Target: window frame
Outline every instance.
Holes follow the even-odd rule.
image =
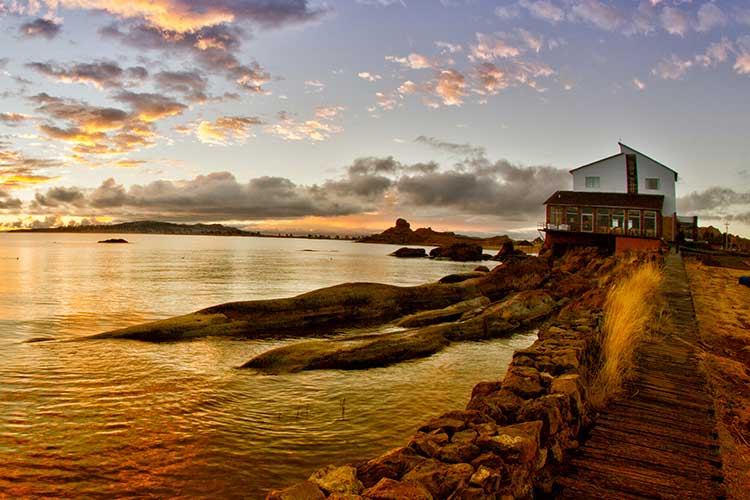
[[[585,188],[590,189],[597,189],[601,187],[601,177],[599,176],[585,176],[584,179]]]
[[[644,186],[646,190],[655,191],[661,189],[661,179],[659,178],[645,178],[644,181],[645,186]],[[655,181],[655,186],[657,187],[651,187],[650,182],[651,181]]]

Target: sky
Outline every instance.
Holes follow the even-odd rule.
[[[569,170],[619,152],[619,140],[678,171],[677,198],[679,215],[699,215],[700,225],[729,226],[731,232],[750,237],[750,4],[741,0],[129,0],[0,0],[0,229],[153,219],[176,222],[216,222],[262,231],[367,233],[386,229],[398,217],[439,230],[532,237],[544,216],[543,201],[555,190],[573,188]]]

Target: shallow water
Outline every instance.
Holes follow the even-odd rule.
[[[420,422],[448,410],[464,407],[476,381],[502,378],[513,350],[527,346],[536,336],[530,333],[493,341],[456,344],[429,358],[366,371],[322,371],[272,376],[235,368],[253,356],[295,339],[253,341],[211,338],[188,342],[155,344],[122,340],[66,342],[85,335],[187,312],[227,301],[283,297],[346,281],[370,281],[406,285],[428,282],[453,272],[471,270],[477,264],[391,258],[385,255],[397,247],[346,242],[287,239],[128,235],[129,245],[96,245],[100,235],[62,234],[0,234],[0,491],[9,497],[107,497],[262,498],[267,490],[303,479],[322,465],[358,460],[402,444]],[[56,341],[26,343],[38,338],[52,338]]]

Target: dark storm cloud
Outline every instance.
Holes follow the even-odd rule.
[[[23,36],[28,38],[43,37],[50,40],[56,37],[61,32],[61,25],[51,20],[42,18],[38,18],[34,20],[23,24],[19,28],[19,33]]]

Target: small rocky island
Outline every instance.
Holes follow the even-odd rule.
[[[126,244],[130,243],[126,240],[121,238],[109,238],[111,239],[107,239],[98,241],[98,243],[107,244]]]
[[[487,248],[500,249],[505,242],[512,241],[508,236],[493,236],[489,238],[477,238],[458,234],[451,232],[444,232],[434,231],[431,227],[412,230],[409,222],[401,217],[395,221],[395,226],[379,233],[356,240],[361,243],[375,243],[401,245],[413,245],[447,247],[458,243],[476,245]]]

